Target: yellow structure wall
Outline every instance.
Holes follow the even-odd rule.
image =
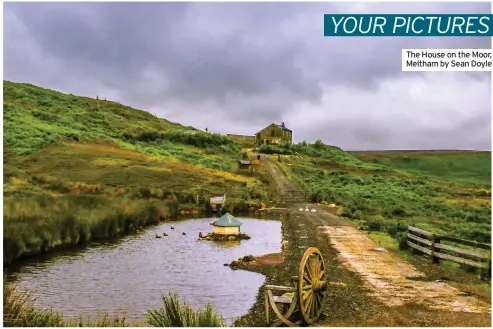
[[[255,137],[257,142],[268,144],[279,144],[283,141],[291,143],[292,141],[292,132],[284,130],[276,124],[271,124],[265,128],[260,131],[256,133]]]
[[[214,232],[215,234],[224,235],[239,235],[240,233],[240,228],[238,227],[221,227],[215,226],[214,228]]]

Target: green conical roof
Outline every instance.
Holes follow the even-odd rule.
[[[220,218],[214,222],[211,224],[215,226],[226,227],[234,227],[241,226],[243,223],[234,217],[228,212],[225,214]]]

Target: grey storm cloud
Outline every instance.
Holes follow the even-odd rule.
[[[267,124],[284,121],[293,130],[295,141],[319,139],[346,149],[423,148],[450,148],[491,149],[491,81],[489,73],[401,72],[401,48],[491,48],[491,39],[482,37],[460,38],[329,38],[323,37],[323,13],[491,13],[490,3],[453,3],[7,3],[4,7],[4,79],[28,82],[78,95],[107,97],[181,123],[222,133],[252,134]]]

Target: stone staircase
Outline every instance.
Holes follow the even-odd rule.
[[[278,201],[284,203],[297,203],[304,202],[308,201],[308,193],[299,189],[291,180],[289,180],[279,167],[268,158],[264,156],[261,156],[265,168],[268,172],[271,180],[273,180],[276,186],[277,190],[278,197]]]

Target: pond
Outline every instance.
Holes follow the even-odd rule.
[[[204,307],[209,301],[230,325],[235,318],[246,314],[255,301],[258,290],[264,281],[264,275],[233,269],[223,265],[248,254],[257,255],[280,252],[281,248],[281,225],[280,221],[240,218],[243,223],[241,230],[253,237],[249,240],[221,242],[198,240],[199,231],[205,234],[214,230],[210,223],[216,219],[204,218],[167,223],[147,229],[139,234],[125,237],[116,243],[92,243],[89,248],[79,251],[63,252],[47,260],[26,262],[8,275],[18,287],[29,290],[37,306],[62,312],[64,316],[70,317],[85,314],[96,315],[104,311],[111,315],[125,313],[126,319],[130,322],[145,320],[145,311],[162,306],[161,296],[170,292],[177,293],[179,297],[196,307]],[[166,231],[168,237],[162,235]],[[158,239],[156,234],[163,237]]]

